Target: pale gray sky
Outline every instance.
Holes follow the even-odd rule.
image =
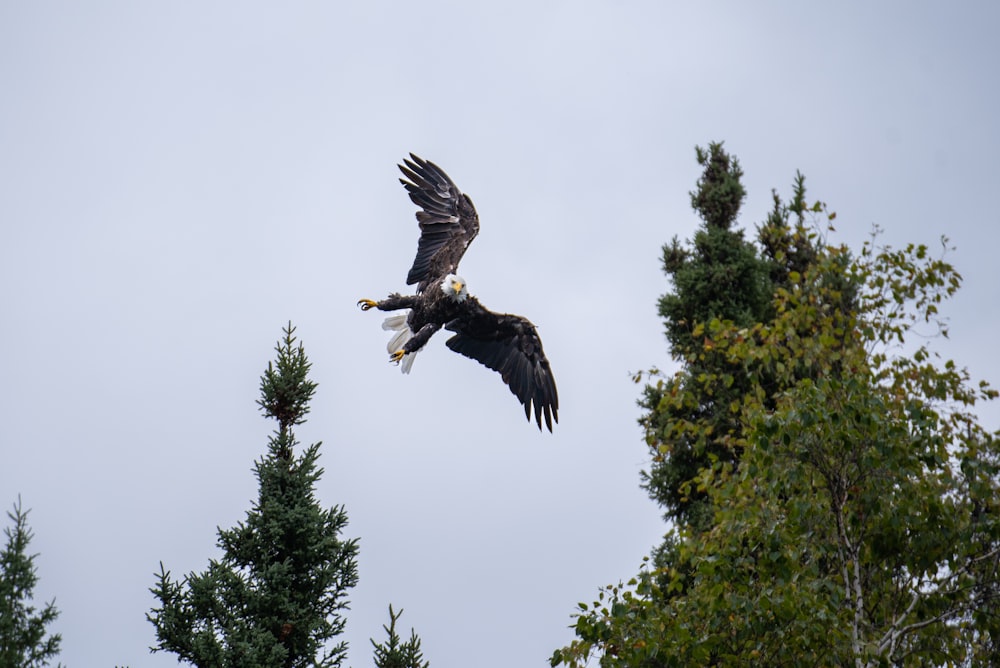
[[[768,211],[772,186],[787,194],[796,169],[805,172],[810,192],[838,212],[836,240],[858,246],[876,222],[894,244],[951,238],[966,287],[944,311],[954,328],[944,351],[979,377],[1000,381],[996,193],[1000,106],[1000,6],[994,3],[864,2],[825,3],[515,2],[62,2],[0,2],[0,345],[6,357],[0,400],[0,506],[9,509],[20,492],[36,534],[41,599],[57,598],[64,665],[172,666],[173,654],[148,655],[154,631],[144,618],[159,561],[178,574],[204,569],[215,549],[215,529],[239,522],[257,492],[251,464],[264,450],[271,427],[255,409],[259,378],[288,319],[297,326],[319,386],[301,441],[325,441],[319,497],[325,505],[344,504],[351,519],[347,537],[361,536],[360,584],[350,595],[350,665],[371,665],[368,637],[380,638],[391,601],[423,638],[426,656],[436,668],[538,666],[570,638],[571,612],[602,585],[631,577],[665,528],[637,483],[646,459],[629,372],[655,365],[671,369],[654,302],[667,287],[659,262],[660,244],[697,229],[688,196],[699,174],[692,147],[720,139],[741,161],[749,194],[741,221],[751,229]],[[496,375],[447,350],[439,333],[406,378],[388,364],[380,314],[360,313],[354,302],[401,290],[417,243],[416,221],[394,166],[410,151],[440,164],[477,203],[483,229],[460,268],[473,293],[492,309],[521,313],[537,323],[559,384],[561,421],[553,435],[538,433]],[[981,413],[993,429],[1000,417],[992,405]]]

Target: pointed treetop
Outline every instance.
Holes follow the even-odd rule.
[[[13,511],[6,514],[14,526],[3,528],[7,543],[0,548],[0,666],[22,666],[29,668],[49,665],[49,661],[60,653],[61,634],[47,634],[47,628],[59,615],[54,600],[46,604],[39,611],[32,603],[35,587],[38,581],[37,568],[34,562],[37,555],[29,554],[28,548],[34,535],[27,523],[29,510],[24,510],[19,495]]]
[[[283,330],[285,336],[276,346],[277,358],[275,362],[269,362],[268,367],[261,379],[261,398],[257,403],[266,416],[276,419],[279,424],[279,431],[284,434],[294,425],[302,424],[309,409],[308,405],[317,385],[307,378],[311,365],[306,356],[301,343],[296,346],[295,329],[290,322]]]
[[[389,626],[382,625],[388,636],[387,643],[378,643],[374,639],[370,640],[374,648],[374,661],[376,668],[429,668],[429,662],[424,660],[420,640],[412,628],[409,641],[402,642],[396,630],[396,624],[403,611],[395,612],[390,604],[389,608],[390,622]]]
[[[728,229],[735,223],[740,208],[746,196],[746,191],[739,179],[744,175],[737,159],[729,156],[725,151],[721,142],[712,142],[706,150],[700,147],[696,147],[697,160],[705,169],[697,184],[697,190],[690,193],[692,206],[703,219],[709,228],[716,227]]]
[[[162,564],[151,591],[158,603],[146,616],[156,629],[157,644],[151,649],[176,654],[179,660],[195,666],[221,668],[337,668],[345,662],[348,641],[338,638],[344,633],[348,591],[357,584],[358,540],[342,538],[349,519],[342,506],[324,508],[317,500],[316,487],[323,472],[317,465],[320,443],[312,444],[295,457],[293,426],[303,422],[316,384],[306,380],[310,365],[289,323],[276,347],[277,355],[261,378],[259,406],[266,416],[278,420],[281,430],[270,436],[267,453],[253,464],[260,491],[244,521],[229,529],[219,528],[217,544],[223,555],[210,560],[207,570],[175,579]]]

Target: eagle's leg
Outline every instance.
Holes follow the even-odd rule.
[[[374,308],[385,311],[399,310],[400,309],[411,308],[416,304],[417,296],[403,296],[397,293],[393,293],[385,299],[380,301],[376,301],[369,299],[361,299],[357,303],[364,312]]]
[[[395,351],[390,354],[390,362],[398,363],[407,354],[415,352],[421,349],[437,331],[441,328],[441,324],[435,323],[427,323],[418,330],[400,349]]]

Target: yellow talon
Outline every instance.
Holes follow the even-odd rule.
[[[401,349],[396,351],[390,355],[390,362],[398,364],[406,354],[404,350]]]
[[[357,303],[364,312],[371,309],[377,307],[377,302],[369,299],[360,299]]]

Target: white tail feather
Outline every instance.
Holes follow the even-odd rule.
[[[385,319],[381,327],[385,330],[398,330],[406,328],[407,329],[406,323],[408,315],[408,311],[401,314],[393,315],[386,318]]]
[[[401,314],[390,316],[385,319],[382,325],[384,330],[397,332],[391,338],[387,346],[387,351],[391,354],[399,350],[412,338],[413,334],[407,323],[408,311]],[[402,373],[409,374],[415,358],[416,352],[405,354],[400,363]]]
[[[402,348],[411,337],[412,333],[408,330],[403,330],[397,332],[390,340],[387,346],[387,351],[391,354]]]
[[[408,375],[415,359],[416,353],[408,353],[402,358],[401,363],[401,372]]]

